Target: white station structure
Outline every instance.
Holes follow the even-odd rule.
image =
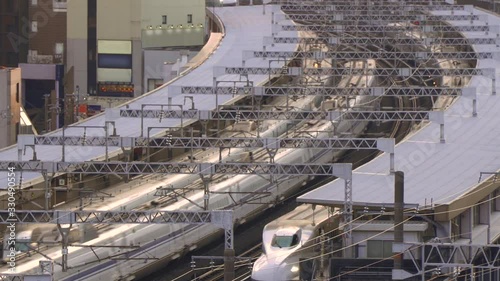
[[[486,58],[477,58],[476,69],[490,71],[490,77],[472,76],[465,87],[475,90],[475,94],[456,97],[440,114],[433,115],[432,122],[424,121],[394,147],[386,144],[388,139],[378,139],[380,156],[351,172],[350,166],[327,164],[333,156],[311,148],[303,152],[287,147],[284,151],[264,156],[249,153],[243,148],[197,150],[196,158],[203,163],[229,164],[259,157],[270,165],[276,162],[284,178],[277,185],[268,188],[265,182],[273,183],[273,176],[241,175],[212,179],[212,172],[185,172],[189,164],[177,166],[179,175],[154,175],[152,168],[144,169],[144,176],[117,183],[100,191],[108,196],[100,196],[88,207],[79,202],[66,202],[54,208],[68,212],[82,210],[116,211],[151,210],[159,188],[169,187],[168,191],[183,192],[198,181],[197,186],[159,207],[163,211],[208,211],[222,209],[232,206],[234,219],[240,224],[252,219],[260,212],[273,205],[274,200],[294,193],[315,176],[326,175],[318,170],[292,177],[290,169],[316,168],[315,163],[340,178],[297,198],[298,202],[329,207],[345,218],[342,208],[349,207],[355,213],[379,214],[394,209],[394,170],[404,172],[404,206],[407,216],[422,219],[404,224],[406,243],[395,244],[393,251],[422,264],[419,272],[396,271],[392,277],[401,280],[425,273],[427,267],[451,269],[445,272],[461,272],[461,268],[475,266],[475,259],[454,259],[428,263],[424,261],[425,252],[418,258],[409,254],[418,246],[441,247],[424,243],[430,228],[434,228],[432,240],[447,246],[447,250],[462,246],[486,249],[498,257],[498,243],[500,236],[500,181],[496,180],[500,167],[500,135],[499,122],[500,102],[496,83],[499,64],[496,55]],[[271,70],[282,69],[284,74],[295,76],[297,68],[287,65],[293,61],[285,57],[248,57],[249,51],[283,53],[299,51],[302,45],[296,43],[269,43],[269,38],[302,38],[308,31],[280,30],[278,26],[300,26],[287,18],[279,5],[216,7],[212,9],[220,21],[223,31],[218,42],[211,40],[191,67],[173,81],[120,107],[48,134],[52,137],[99,138],[141,138],[146,141],[162,137],[181,127],[189,127],[209,116],[209,112],[231,105],[247,97],[242,91],[245,87],[262,88],[267,83],[280,83],[280,74]],[[14,273],[9,271],[9,265],[0,268],[3,278],[50,273],[49,280],[132,280],[152,268],[161,268],[160,260],[170,261],[206,244],[220,234],[217,227],[202,225],[120,225],[107,228],[105,219],[99,218],[103,223],[98,225],[99,237],[82,243],[84,247],[70,247],[61,251],[60,247],[50,247],[17,262]],[[102,163],[107,167],[123,158],[125,145],[94,146],[33,144],[34,136],[22,136],[18,145],[0,150],[0,161],[29,165],[28,161],[44,163]],[[352,237],[342,247],[355,249],[356,258],[369,258],[371,241],[393,241],[394,222],[358,219],[340,223],[339,230],[352,231]],[[483,31],[461,31],[463,37],[477,40],[493,39],[493,44],[472,44],[473,52],[484,54],[499,52],[500,16],[465,5],[465,9],[428,11],[436,16],[479,16],[474,25],[491,27]],[[262,136],[275,141],[285,135],[292,122],[266,120],[255,126],[250,121],[243,137],[257,138]],[[18,171],[17,182],[22,177],[22,188],[37,195],[29,188],[47,189],[47,174],[34,171]],[[297,100],[282,99],[273,104],[274,108],[293,107],[295,111],[314,111],[315,98],[303,96]],[[234,87],[234,94],[182,93],[181,88],[211,88],[217,93],[217,88]],[[251,192],[271,194],[273,198],[259,199],[267,207],[243,204]],[[494,260],[478,270],[490,270],[488,277],[499,277],[500,265]],[[0,171],[0,188],[5,189],[1,195],[7,197],[7,182],[11,176],[5,171]],[[328,124],[297,121],[292,125],[332,129]],[[209,177],[212,194],[208,202],[208,191],[195,192]],[[57,265],[40,273],[40,260],[52,260]],[[459,27],[471,26],[471,20],[452,20],[449,25]],[[141,115],[133,117],[134,112],[162,113],[155,118]],[[350,87],[375,87],[367,75],[363,86],[355,84]],[[320,55],[310,61],[320,65],[326,57]],[[132,248],[125,256],[113,247]],[[187,152],[181,155],[192,164],[195,157]],[[319,133],[309,138],[340,138]],[[55,164],[52,176],[58,177],[62,174]],[[85,166],[75,165],[77,173],[84,174]],[[181,113],[182,117],[165,116],[164,112]],[[261,258],[259,266],[271,272],[270,268]],[[69,267],[62,271],[59,265],[63,258]],[[196,118],[189,118],[189,110],[200,113]],[[346,189],[351,189],[350,202],[346,203]],[[364,128],[347,136],[357,137]],[[281,165],[298,165],[285,170]],[[461,249],[471,255],[473,248]],[[266,163],[256,168],[266,171]],[[246,111],[242,105],[235,112]],[[291,269],[298,271],[297,266],[287,265]],[[200,168],[215,169],[208,164]],[[138,160],[129,163],[143,165]],[[124,172],[116,170],[118,175],[124,176]],[[336,130],[347,131],[340,125]],[[241,203],[232,205],[231,199]],[[303,138],[300,134],[290,137]],[[306,81],[312,87],[319,86]]]

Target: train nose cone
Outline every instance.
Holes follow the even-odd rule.
[[[286,257],[274,258],[269,258],[265,256],[261,256],[255,263],[254,262],[251,279],[255,281],[276,281],[295,280],[295,278],[298,273],[298,266],[290,265],[285,262],[284,261]]]

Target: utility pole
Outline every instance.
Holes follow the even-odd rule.
[[[44,97],[44,128],[46,133],[50,131],[51,129],[49,117],[49,100],[50,96],[49,94],[45,94]]]
[[[66,94],[65,98],[65,102],[64,121],[64,126],[67,126],[75,122],[75,96],[71,94]]]
[[[78,85],[76,85],[76,88],[74,96],[74,104],[75,108],[74,115],[74,122],[78,122],[79,118],[78,119],[79,115],[80,99],[79,89],[80,90]]]

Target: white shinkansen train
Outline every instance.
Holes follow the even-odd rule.
[[[86,248],[69,247],[68,263],[72,268],[67,272],[61,272],[61,267],[55,266],[55,280],[130,280],[145,275],[155,269],[160,268],[167,262],[208,243],[220,235],[219,229],[211,225],[121,225],[112,227],[95,239],[88,241],[85,245],[127,246],[136,245],[139,249],[125,253],[123,249],[115,248]],[[280,199],[292,195],[309,180],[307,176],[277,177],[254,175],[240,175],[220,178],[210,184],[211,195],[209,209],[233,209],[236,224],[241,224],[254,217]],[[302,128],[287,136],[321,138],[332,137],[333,125],[331,121],[286,121],[266,120],[259,130],[262,138],[281,136],[290,128],[290,124]],[[199,175],[170,175],[158,184],[175,188],[193,188],[193,192],[186,194],[186,199],[177,198],[176,202],[160,209],[163,210],[184,210],[199,211],[204,201],[204,192],[194,192],[200,187],[193,184],[199,181]],[[279,151],[275,157],[275,163],[328,163],[343,152],[321,149],[304,148],[302,149],[284,149]],[[302,110],[332,110],[347,102],[341,98],[321,102],[321,97],[308,96],[286,102],[284,98],[278,98],[276,106],[286,105]],[[130,210],[158,198],[153,196],[156,186],[145,187],[142,194],[98,207],[98,209],[115,210]],[[348,133],[353,137],[363,133],[368,122],[339,122],[336,128],[337,133]],[[374,76],[357,76],[343,77],[339,85],[347,87],[368,87],[374,82]],[[243,161],[248,155],[248,150],[241,148],[224,151],[225,161]],[[372,96],[359,96],[349,100],[350,110],[356,110],[357,105],[369,105],[375,103]],[[218,162],[219,152],[206,150],[196,155],[197,161],[208,162]],[[17,272],[37,272],[38,260],[16,265]],[[376,64],[374,60],[349,63],[346,67],[374,68]],[[258,199],[257,204],[242,204],[255,197],[249,192],[268,192],[270,196]],[[252,151],[253,161],[266,161],[268,156],[265,151]],[[46,255],[52,259],[61,260],[60,249],[54,249]],[[255,131],[247,133],[257,135]]]
[[[265,281],[300,280],[300,263],[302,259],[311,259],[320,255],[319,246],[321,242],[320,237],[326,234],[333,237],[335,231],[339,225],[339,213],[335,212],[330,215],[327,207],[317,206],[314,211],[309,205],[301,205],[291,212],[266,225],[263,231],[263,253],[254,263],[251,277],[253,281]],[[303,265],[302,272],[306,271]]]

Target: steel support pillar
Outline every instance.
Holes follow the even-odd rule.
[[[445,143],[444,125],[445,124],[440,124],[440,141],[441,143]]]
[[[233,281],[235,277],[235,253],[234,249],[225,249],[224,252],[224,281]]]
[[[270,163],[276,163],[274,162],[275,158],[275,157],[278,151],[277,149],[266,149],[267,152],[270,158]]]
[[[493,75],[492,82],[492,95],[496,95],[496,79]]]
[[[210,192],[209,188],[212,176],[212,175],[207,176],[207,175],[200,174],[200,177],[203,183],[204,197],[204,210],[208,210],[209,208],[209,204]]]
[[[57,224],[57,227],[60,233],[62,240],[61,238],[62,246],[62,272],[67,272],[68,268],[68,253],[69,237],[69,233],[71,228],[71,224],[69,227],[63,227],[59,224]]]
[[[473,117],[477,117],[477,100],[475,97],[472,102],[472,115]]]
[[[352,179],[344,179],[345,183],[345,197],[343,214],[345,227],[344,228],[345,235],[344,256],[346,258],[353,258],[353,253],[351,245],[352,245],[352,228],[351,224],[353,219],[353,213],[352,190]]]
[[[393,152],[391,153],[389,153],[390,161],[390,173],[394,173],[395,171],[395,153]]]
[[[42,176],[44,179],[45,185],[44,183],[45,189],[45,201],[44,208],[45,210],[49,210],[51,206],[50,203],[50,199],[52,198],[51,185],[52,179],[54,178],[54,174],[50,174],[45,171],[42,171]]]
[[[404,173],[400,171],[396,171],[394,177],[395,182],[394,186],[395,190],[394,212],[394,243],[398,244],[404,242],[404,226],[403,222],[404,200]],[[395,252],[394,259],[394,270],[401,270],[403,261],[403,253],[399,252]]]

